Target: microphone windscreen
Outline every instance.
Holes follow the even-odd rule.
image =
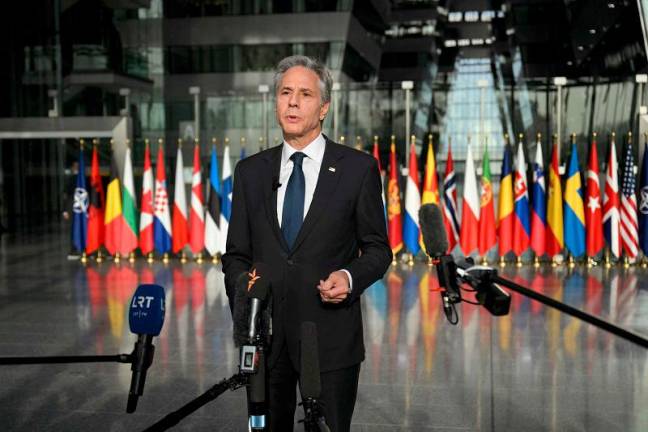
[[[239,347],[245,344],[247,340],[249,320],[250,308],[247,292],[249,276],[247,272],[242,272],[236,280],[235,289],[233,315],[233,337],[235,346]]]
[[[138,286],[132,298],[129,309],[129,323],[130,331],[135,334],[157,336],[159,335],[164,322],[165,308],[165,295],[164,288],[159,285],[151,284],[144,284]]]
[[[446,254],[449,246],[441,211],[439,207],[435,204],[423,204],[419,210],[419,222],[422,235],[427,254],[431,257],[437,257]]]
[[[316,399],[320,397],[321,389],[318,345],[317,328],[315,323],[311,322],[303,322],[301,325],[301,373],[300,377],[302,398],[312,398]]]
[[[270,291],[270,272],[269,266],[263,263],[255,263],[251,268],[249,274],[249,278],[247,292],[247,296],[250,298],[256,298],[264,302]]]

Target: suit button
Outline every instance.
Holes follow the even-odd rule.
[[[292,266],[293,264],[294,266],[294,261],[292,259],[288,259],[287,262],[287,264]]]

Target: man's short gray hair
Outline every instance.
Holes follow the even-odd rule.
[[[274,77],[274,89],[276,94],[284,73],[290,68],[298,66],[304,67],[313,71],[318,75],[321,95],[321,100],[322,104],[330,102],[332,85],[333,82],[331,74],[328,68],[321,62],[313,58],[301,55],[294,55],[282,59],[277,65]]]

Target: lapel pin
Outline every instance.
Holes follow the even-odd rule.
[[[336,168],[334,167],[330,167],[327,169],[331,172],[335,172],[336,170]]]

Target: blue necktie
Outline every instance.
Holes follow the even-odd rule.
[[[303,221],[304,208],[305,180],[302,168],[302,164],[305,153],[297,152],[290,157],[294,164],[292,172],[288,182],[284,199],[281,230],[289,248],[291,250],[298,234]]]

